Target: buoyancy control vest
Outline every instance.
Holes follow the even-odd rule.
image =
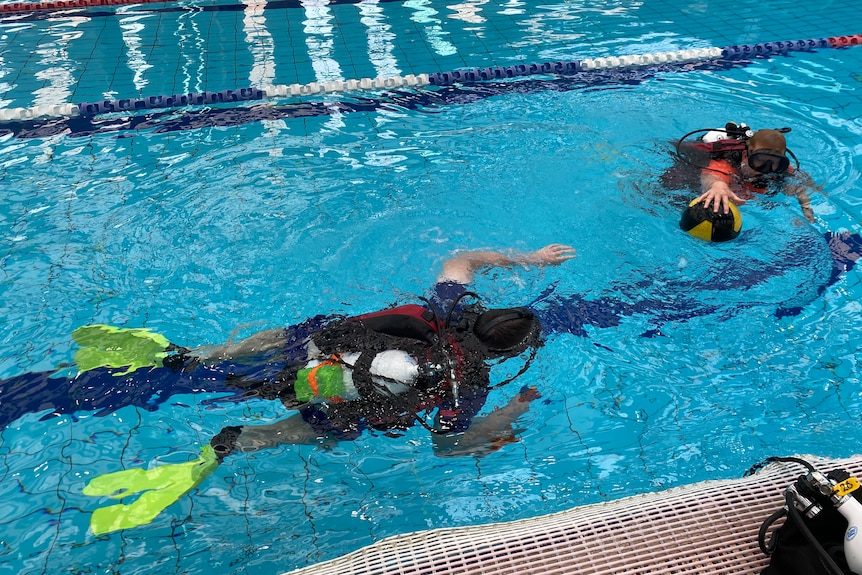
[[[338,365],[342,369],[341,382],[350,380],[343,388],[354,400],[343,401],[346,397],[326,402],[326,418],[334,428],[348,428],[350,422],[361,419],[378,429],[403,428],[415,420],[420,420],[418,412],[439,407],[438,419],[443,419],[440,432],[459,428],[454,422],[460,417],[472,417],[473,408],[480,407],[487,395],[490,370],[481,351],[462,344],[469,335],[469,320],[454,326],[445,326],[434,313],[420,305],[407,305],[347,319],[327,327],[313,336],[313,351],[318,359]],[[470,405],[465,413],[465,402]]]
[[[365,314],[349,318],[347,321],[359,322],[368,329],[383,334],[425,341],[432,344],[438,341],[438,334],[443,328],[436,314],[428,308],[415,304],[408,304],[393,308]]]

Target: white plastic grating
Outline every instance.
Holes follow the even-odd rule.
[[[477,575],[666,574],[757,574],[769,563],[757,544],[758,530],[765,519],[784,504],[784,489],[806,470],[797,464],[782,463],[770,465],[754,476],[732,480],[711,481],[574,509],[531,519],[480,526],[432,530],[391,537],[336,559],[294,571],[290,575]],[[858,476],[862,471],[862,454],[846,460],[831,460],[801,456],[823,472],[841,467]]]

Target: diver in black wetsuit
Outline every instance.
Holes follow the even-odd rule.
[[[487,267],[522,265],[557,265],[575,256],[569,246],[553,245],[529,254],[506,255],[495,252],[468,252],[446,261],[435,291],[435,302],[427,300],[427,306],[406,306],[347,319],[331,320],[303,335],[297,328],[264,332],[243,342],[192,355],[187,350],[165,357],[176,374],[214,373],[207,363],[217,361],[218,371],[225,370],[224,386],[245,390],[245,394],[279,400],[299,412],[269,425],[224,427],[202,450],[198,460],[148,469],[123,469],[92,478],[82,491],[86,495],[99,497],[145,493],[130,504],[122,503],[96,509],[91,516],[91,530],[97,534],[148,524],[165,508],[202,481],[234,451],[248,452],[283,443],[318,443],[323,440],[353,440],[369,427],[388,433],[419,423],[432,432],[436,454],[446,456],[470,454],[481,456],[517,440],[511,425],[539,395],[536,389],[523,388],[507,405],[482,418],[475,417],[485,402],[490,386],[488,360],[511,358],[540,345],[540,326],[533,312],[525,308],[487,310],[460,306],[462,299],[477,296],[465,288],[476,272]],[[240,374],[234,368],[243,364],[281,365],[276,371]],[[145,345],[157,338],[138,333]],[[435,412],[432,424],[420,412]],[[527,370],[531,357],[515,377]]]
[[[201,392],[232,392],[236,401],[251,396],[281,400],[292,409],[298,407],[309,436],[351,440],[365,429],[404,429],[419,412],[437,409],[434,428],[452,434],[465,433],[488,396],[488,360],[509,358],[539,344],[540,325],[532,311],[524,308],[489,310],[463,304],[471,299],[466,287],[477,271],[490,267],[557,265],[575,256],[568,246],[552,245],[535,252],[509,255],[496,252],[466,252],[446,261],[430,300],[425,307],[412,305],[347,319],[318,316],[290,328],[262,332],[240,343],[194,352],[178,348],[156,334],[118,332],[117,336],[134,336],[134,345],[149,344],[158,350],[142,362],[137,358],[101,362],[99,354],[110,355],[123,344],[96,341],[110,330],[125,331],[97,325],[78,343],[98,355],[74,378],[57,377],[52,373],[26,374],[0,382],[0,423],[4,426],[26,413],[53,409],[46,417],[87,409],[103,415],[130,404],[153,410],[174,394]],[[318,379],[332,384],[340,379],[340,391],[310,392],[310,383]],[[528,391],[513,400],[512,419],[522,413],[533,393]],[[145,369],[131,369],[128,365],[149,367]]]

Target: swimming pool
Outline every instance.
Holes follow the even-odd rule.
[[[859,451],[852,440],[859,417],[859,276],[855,268],[824,290],[832,266],[822,236],[826,231],[859,230],[860,48],[800,52],[735,66],[696,66],[658,73],[609,74],[593,84],[550,75],[448,88],[353,93],[97,117],[94,121],[43,120],[5,124],[0,151],[4,230],[0,377],[50,370],[73,359],[72,330],[94,323],[149,328],[185,345],[215,344],[265,328],[292,324],[320,312],[352,314],[416,300],[450,251],[482,247],[532,249],[557,241],[574,244],[580,257],[556,269],[498,272],[476,286],[492,304],[552,306],[575,297],[644,306],[609,314],[616,322],[585,321],[576,334],[557,328],[524,377],[492,394],[485,408],[503,404],[523,385],[536,385],[544,396],[521,420],[521,441],[483,458],[436,459],[421,427],[396,438],[374,435],[324,448],[286,446],[228,459],[212,476],[147,526],[98,537],[87,531],[91,512],[108,503],[80,493],[91,477],[115,470],[190,459],[224,425],[272,422],[287,412],[271,402],[211,402],[217,394],[181,394],[96,415],[83,409],[43,420],[45,410],[16,417],[0,434],[3,562],[13,573],[72,571],[280,572],[326,559],[390,535],[425,528],[515,519],[706,479],[736,477],[767,456],[804,452],[839,458]],[[408,0],[401,2],[249,2],[232,9],[214,2],[107,7],[64,13],[4,14],[0,20],[0,100],[6,108],[280,84],[317,82],[860,33],[860,20],[850,6],[765,1],[749,14],[734,3],[559,2],[538,7],[515,1],[467,1],[451,6]],[[704,244],[682,233],[657,179],[669,163],[668,142],[694,128],[722,125],[732,119],[760,127],[792,126],[788,144],[826,193],[815,195],[816,225],[803,224],[793,203],[779,198],[746,206],[743,236],[727,244]],[[498,382],[521,366],[506,363],[494,370]],[[802,312],[777,318],[776,309],[794,307]]]

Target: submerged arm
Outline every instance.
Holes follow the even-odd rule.
[[[453,457],[470,455],[481,457],[498,450],[504,446],[518,441],[516,434],[522,430],[513,429],[513,424],[518,418],[529,410],[530,403],[541,396],[535,388],[529,388],[525,387],[503,407],[496,409],[486,416],[477,417],[466,431],[462,433],[446,434],[436,434],[432,435],[435,455],[442,457]]]
[[[815,220],[813,209],[811,207],[811,198],[805,190],[800,190],[798,193],[794,194],[799,204],[804,217],[809,222],[814,224]]]
[[[792,174],[795,180],[786,184],[785,189],[785,194],[796,197],[802,211],[803,215],[808,222],[814,223],[815,221],[813,210],[811,207],[811,199],[809,194],[809,190],[814,190],[818,191],[822,190],[822,186],[817,186],[808,174],[800,170]]]

